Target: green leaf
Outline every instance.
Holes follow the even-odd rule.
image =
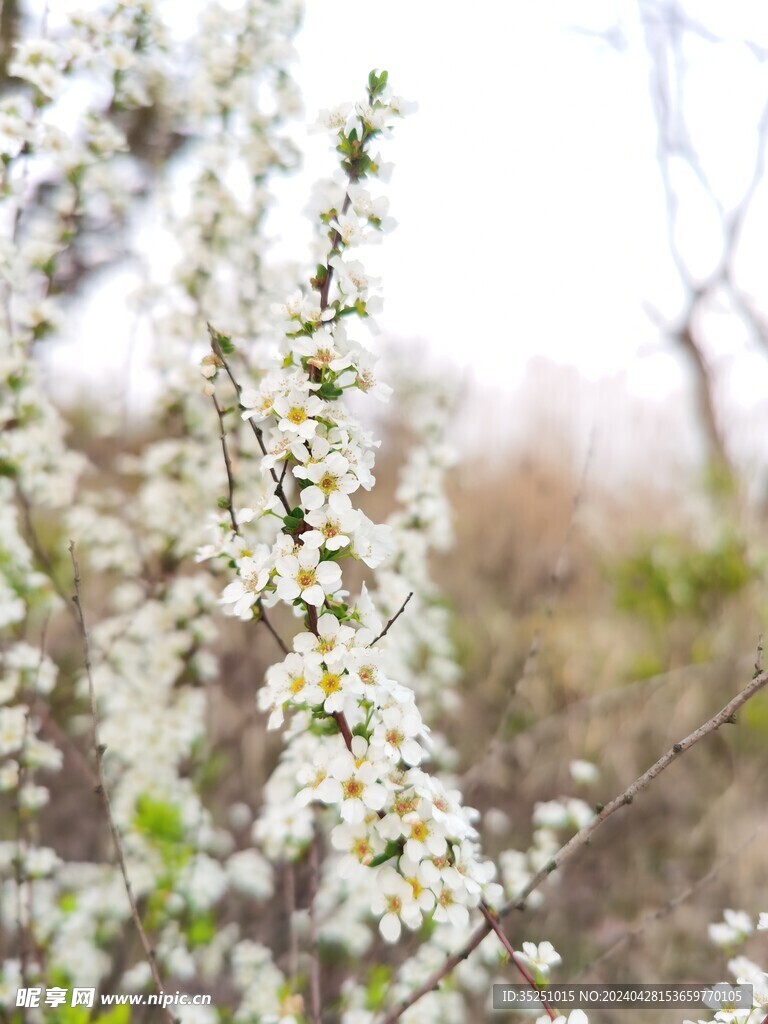
[[[225,355],[230,355],[234,353],[235,347],[230,336],[223,334],[211,327],[210,328],[211,336],[220,347],[222,351]]]
[[[127,1004],[120,1004],[115,1006],[107,1012],[99,1015],[95,1020],[95,1024],[129,1024],[130,1018],[130,1006]]]
[[[304,519],[304,511],[299,507],[295,507],[290,514],[283,517],[283,522],[288,532],[294,532],[302,523]]]
[[[401,854],[403,847],[402,840],[394,841],[390,840],[387,845],[384,851],[370,862],[369,867],[373,868],[381,865],[392,858]]]
[[[210,914],[204,914],[193,919],[185,930],[186,937],[191,948],[206,945],[210,943],[216,934],[215,924],[213,918]]]
[[[180,810],[174,805],[143,794],[137,800],[136,804],[135,827],[147,837],[160,843],[171,844],[181,843],[184,838],[184,832]]]
[[[373,1011],[379,1010],[382,1006],[389,987],[392,976],[392,969],[386,965],[381,964],[373,967],[368,979],[366,986],[366,1008]]]

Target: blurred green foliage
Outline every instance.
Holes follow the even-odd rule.
[[[712,546],[702,547],[668,535],[662,535],[643,543],[633,554],[618,563],[613,570],[617,606],[620,610],[638,616],[656,627],[666,626],[675,618],[684,616],[703,621],[711,617],[722,605],[725,600],[741,591],[756,577],[757,569],[750,564],[745,543],[736,536],[725,536]]]

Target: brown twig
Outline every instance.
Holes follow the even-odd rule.
[[[484,903],[480,904],[480,909],[489,927],[494,931],[509,957],[529,985],[534,989],[539,988],[536,982],[516,953],[511,943],[502,928],[495,912]],[[555,1020],[556,1014],[546,1000],[542,998],[540,1003],[551,1020]]]
[[[279,646],[284,655],[291,653],[288,647],[277,632],[268,617],[262,603],[260,601],[256,603],[259,613],[259,619],[256,621],[262,621]]]
[[[325,267],[325,275],[320,292],[320,308],[322,312],[328,307],[329,301],[329,295],[333,274],[333,268],[330,262],[330,255]],[[341,239],[341,235],[340,231],[336,230],[331,234],[331,255],[336,252],[338,244]],[[348,193],[345,193],[341,211],[341,215],[345,215],[348,211],[351,204],[351,199]],[[350,176],[350,183],[353,183],[355,179]]]
[[[370,643],[370,647],[374,646],[381,639],[386,636],[392,626],[404,611],[409,602],[413,596],[413,590],[408,595],[399,609],[390,619],[379,635]]]
[[[83,645],[84,661],[88,686],[92,728],[92,736],[98,782],[96,792],[101,799],[130,907],[131,915],[150,970],[154,986],[158,995],[163,992],[164,987],[158,968],[155,952],[144,928],[129,878],[122,840],[113,815],[103,765],[104,747],[100,740],[100,721],[93,679],[89,640],[81,600],[81,582],[74,541],[70,541],[69,550],[72,563],[75,593],[72,597]],[[179,1024],[169,1009],[163,1007],[163,1012],[170,1024]]]
[[[235,485],[233,471],[227,443],[223,416],[223,412],[214,393],[211,397],[217,414],[220,426],[220,436],[228,483],[228,509],[233,530],[239,537],[241,533],[234,508],[234,489]],[[266,627],[277,643],[284,654],[288,655],[289,649],[275,629],[269,619],[261,601],[257,601],[257,606],[259,614],[259,619]],[[281,492],[284,475],[284,471],[278,482],[278,487]]]
[[[234,479],[231,462],[226,437],[226,431],[224,423],[224,415],[215,393],[211,396],[217,415],[220,427],[220,438],[225,465],[228,484],[228,509],[234,533],[239,535],[240,532],[234,507]]]
[[[238,405],[241,410],[245,409],[240,400],[242,388],[235,377],[218,340],[217,332],[209,322],[207,326],[213,351],[217,358],[221,363],[235,390],[238,401]],[[274,468],[270,468],[270,474],[275,485],[275,493],[280,500],[286,513],[290,515],[292,510],[284,491],[282,481],[277,475]],[[268,454],[263,438],[263,433],[260,428],[249,416],[248,421],[264,456]]]
[[[645,772],[612,801],[602,807],[593,821],[578,832],[555,855],[544,868],[535,874],[521,891],[501,908],[498,917],[503,918],[514,909],[525,910],[527,899],[554,871],[558,869],[589,841],[606,820],[621,808],[631,805],[635,797],[645,790],[666,768],[697,743],[726,724],[735,723],[736,712],[768,684],[768,672],[756,672],[752,681],[719,712],[683,739],[675,744]],[[486,920],[475,930],[462,948],[454,954],[419,987],[382,1018],[377,1024],[392,1024],[424,995],[435,988],[460,962],[468,957],[491,931],[492,927]]]

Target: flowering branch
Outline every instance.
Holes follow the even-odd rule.
[[[539,988],[536,981],[518,956],[500,924],[496,913],[483,902],[480,909],[489,927],[495,933],[510,959],[529,985],[534,989]],[[552,1021],[556,1019],[556,1014],[546,1000],[542,999],[541,1004]]]
[[[75,551],[75,543],[70,540],[69,549],[73,570],[75,593],[72,598],[76,613],[83,645],[84,659],[88,688],[92,727],[92,735],[98,784],[96,788],[97,795],[101,798],[128,900],[133,921],[150,970],[156,992],[159,996],[164,989],[155,954],[143,925],[128,873],[125,855],[120,834],[114,819],[103,766],[103,756],[106,749],[99,739],[99,715],[92,673],[90,646],[82,608],[80,573]],[[170,1024],[178,1024],[177,1019],[165,1006],[162,1011]]]

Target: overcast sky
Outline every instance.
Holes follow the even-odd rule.
[[[574,367],[592,381],[619,380],[633,395],[663,398],[685,387],[685,371],[643,309],[648,302],[673,323],[683,298],[667,247],[664,196],[656,163],[656,128],[649,91],[649,64],[636,2],[599,0],[507,4],[486,0],[465,4],[440,0],[326,0],[308,3],[296,70],[310,121],[319,108],[359,96],[370,68],[387,68],[394,90],[419,103],[419,111],[400,125],[384,153],[397,167],[389,192],[398,230],[365,257],[383,277],[386,304],[381,326],[393,335],[420,340],[469,370],[479,383],[509,392],[518,386],[531,359],[543,358]],[[755,124],[768,90],[766,70],[740,41],[743,36],[768,48],[768,3],[696,0],[696,16],[725,42],[694,40],[688,51],[687,114],[694,142],[726,207],[738,200],[754,162]],[[768,394],[768,361],[731,320],[711,325],[711,355],[725,395],[747,409]],[[271,226],[282,238],[283,255],[295,257],[309,231],[301,217],[310,185],[333,165],[324,137],[299,135],[306,154],[303,173],[280,186],[281,211]],[[680,241],[695,269],[705,273],[718,253],[719,231],[711,205],[682,165],[674,171],[682,193]],[[756,196],[742,261],[744,277],[760,291],[765,281],[768,198],[764,189]]]

